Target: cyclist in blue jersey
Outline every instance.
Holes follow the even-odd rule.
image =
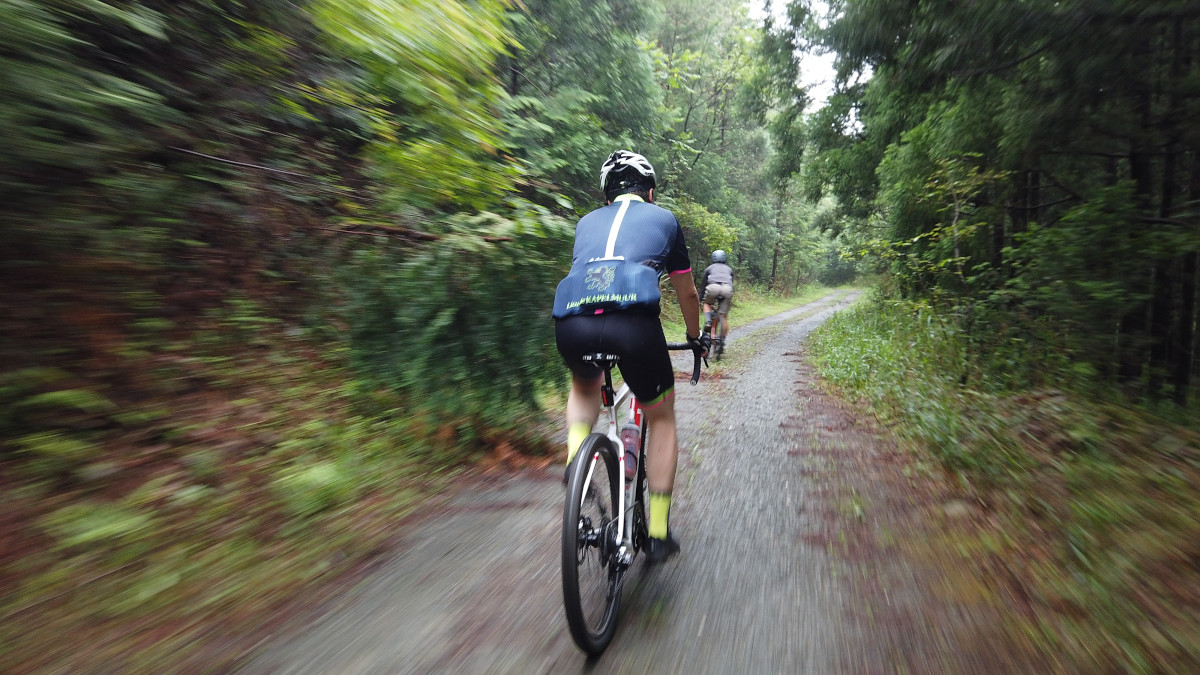
[[[557,347],[573,374],[567,406],[568,464],[599,418],[602,371],[581,359],[584,354],[602,352],[620,355],[619,370],[644,410],[648,426],[646,463],[649,494],[649,542],[647,562],[656,565],[681,549],[669,528],[668,519],[678,454],[673,395],[674,373],[659,317],[659,275],[669,276],[685,321],[686,339],[707,351],[707,338],[700,337],[699,302],[682,229],[672,212],[653,204],[656,181],[654,169],[642,155],[623,150],[612,153],[601,167],[601,186],[608,204],[584,216],[577,224],[571,270],[557,288],[554,306]]]

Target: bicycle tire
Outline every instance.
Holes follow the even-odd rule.
[[[632,538],[635,554],[647,548],[649,543],[647,508],[647,481],[645,460],[648,430],[648,426],[644,421],[641,430],[640,447],[631,500],[634,513]]]
[[[617,454],[608,437],[594,432],[585,439],[571,465],[564,514],[562,540],[562,573],[564,608],[571,635],[578,647],[590,656],[598,655],[609,645],[615,632],[623,572],[615,564],[617,544],[615,540],[618,514],[619,492],[623,487],[623,473],[617,465]],[[592,476],[588,483],[588,474],[593,465]]]

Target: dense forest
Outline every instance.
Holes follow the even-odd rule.
[[[678,216],[697,270],[717,248],[726,249],[744,287],[779,296],[809,284],[878,280],[877,309],[937,324],[951,342],[939,391],[1001,393],[1055,390],[1195,425],[1200,178],[1200,8],[1181,0],[1034,3],[858,0],[749,7],[735,0],[259,0],[7,0],[0,4],[0,197],[0,465],[0,670],[44,665],[46,643],[67,630],[120,651],[119,624],[148,617],[184,636],[231,602],[267,611],[290,592],[366,557],[386,540],[388,523],[461,463],[491,452],[551,453],[536,430],[559,401],[565,375],[554,349],[549,309],[555,284],[568,267],[573,221],[599,204],[598,167],[618,147],[646,154],[660,175],[659,202]],[[837,91],[819,107],[802,84],[807,54],[837,54]],[[976,466],[960,449],[949,466]],[[942,443],[962,447],[960,425]],[[14,643],[20,626],[39,627]]]
[[[807,197],[834,196],[842,235],[882,274],[874,303],[833,319],[812,347],[823,374],[923,452],[929,452],[987,515],[987,527],[955,544],[961,550],[987,551],[978,576],[1010,594],[1010,612],[1024,616],[1023,636],[1063,672],[1191,672],[1200,662],[1196,588],[1200,588],[1200,439],[1197,435],[1197,260],[1200,244],[1200,12],[1195,3],[1086,0],[1046,3],[842,0],[822,28],[795,11],[780,35],[836,53],[839,89],[826,106],[811,113],[798,174]]]
[[[781,295],[810,282],[842,283],[855,271],[821,217],[833,204],[808,202],[795,187],[794,163],[776,140],[801,136],[796,55],[764,61],[773,39],[734,1],[437,0],[181,1],[22,0],[0,4],[0,111],[6,144],[0,166],[3,311],[0,316],[3,531],[3,663],[28,669],[50,656],[46,643],[69,630],[121,653],[120,625],[143,616],[186,636],[236,595],[244,607],[266,609],[317,575],[347,569],[384,542],[391,522],[447,476],[446,469],[485,453],[549,453],[539,431],[559,404],[565,374],[553,346],[549,309],[555,285],[567,268],[574,220],[599,204],[598,167],[613,149],[629,148],[649,156],[660,176],[659,202],[677,213],[698,271],[716,247],[729,250],[746,292]]]
[[[363,372],[413,391],[438,386],[441,402],[486,415],[498,398],[529,404],[532,389],[560,374],[537,366],[546,355],[548,323],[526,320],[545,313],[573,218],[599,204],[598,166],[613,148],[632,147],[652,158],[663,178],[661,202],[679,214],[697,261],[714,248],[730,248],[746,281],[781,290],[816,279],[843,279],[849,270],[789,186],[790,170],[772,146],[771,135],[796,133],[766,119],[784,102],[804,96],[781,74],[762,64],[759,32],[736,3],[529,3],[518,8],[503,2],[405,3],[387,1],[338,3],[18,3],[5,5],[9,80],[4,105],[12,140],[4,167],[9,287],[31,292],[70,289],[51,313],[43,302],[20,303],[9,316],[14,333],[52,343],[78,333],[70,347],[106,357],[127,332],[190,331],[207,310],[252,302],[270,317],[319,331],[335,316]],[[9,367],[39,366],[39,355],[20,340]]]
[[[859,1],[835,3],[837,20],[816,35],[802,22],[792,21],[792,30],[837,52],[840,91],[813,119],[804,186],[811,195],[831,194],[889,264],[897,293],[951,307],[985,353],[1010,352],[1015,381],[1061,371],[1045,368],[1043,359],[1065,354],[1079,378],[1116,385],[1133,400],[1190,402],[1197,370],[1196,298],[1200,195],[1200,134],[1194,120],[1200,105],[1200,11],[1190,2],[1131,3],[1080,0],[1017,8],[1004,3],[894,3]]]

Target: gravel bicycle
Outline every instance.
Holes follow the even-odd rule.
[[[562,576],[565,612],[571,635],[579,648],[591,656],[599,655],[610,643],[615,632],[620,595],[624,579],[637,554],[648,546],[645,455],[647,433],[644,415],[640,425],[640,446],[636,455],[636,469],[631,480],[625,481],[626,450],[618,434],[617,411],[632,395],[626,383],[616,392],[612,384],[612,369],[619,361],[619,355],[596,353],[582,357],[603,370],[602,402],[604,417],[609,422],[606,433],[592,433],[586,438],[569,466],[562,536]],[[701,352],[689,342],[667,344],[669,350],[692,350],[696,358],[690,384],[697,384],[700,374]]]
[[[722,357],[725,344],[725,334],[728,330],[728,321],[727,316],[720,313],[717,308],[727,299],[724,295],[718,294],[706,300],[706,304],[713,307],[702,329],[702,335],[709,336],[712,342],[712,355],[715,360],[719,361]]]

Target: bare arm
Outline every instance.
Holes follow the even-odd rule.
[[[678,300],[685,324],[685,329],[688,336],[700,336],[699,309],[699,298],[695,284],[690,273],[671,274],[670,279]]]

